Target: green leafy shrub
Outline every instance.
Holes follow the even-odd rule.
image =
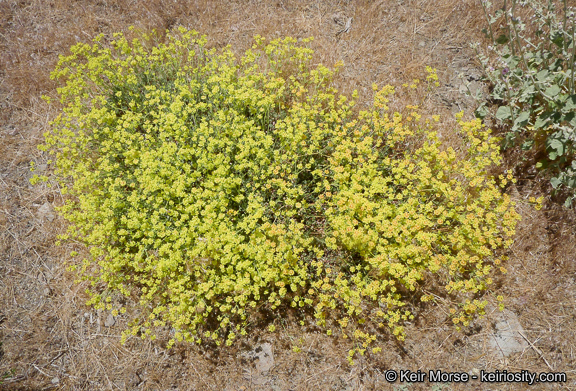
[[[551,0],[544,2],[540,0],[526,1],[511,0],[492,14],[492,2],[482,1],[489,28],[485,31],[492,40],[491,52],[488,56],[480,55],[486,76],[492,85],[491,98],[497,102],[499,107],[491,114],[502,124],[511,130],[506,134],[505,147],[521,146],[523,150],[535,150],[538,161],[537,166],[548,170],[553,175],[551,182],[554,188],[567,187],[572,194],[566,201],[567,207],[571,204],[576,183],[576,162],[574,158],[576,135],[576,99],[574,77],[576,47],[574,43],[575,27],[574,11],[563,1],[563,8]],[[477,111],[482,118],[488,113],[485,102]]]
[[[441,286],[445,293],[436,292],[461,304],[453,310],[455,324],[465,324],[487,304],[476,295],[489,287],[498,251],[511,243],[517,216],[509,197],[501,194],[488,170],[500,161],[497,142],[478,120],[458,123],[468,146],[462,160],[451,148],[443,148],[433,129],[433,120],[423,120],[413,105],[404,113],[389,113],[386,104],[395,92],[389,85],[376,92],[372,109],[355,113],[353,103],[332,88],[333,71],[323,66],[311,66],[312,51],[290,38],[266,43],[258,36],[253,47],[238,60],[229,49],[207,51],[204,38],[183,29],[164,44],[154,45],[149,38],[129,41],[119,34],[108,48],[98,37],[93,45],[77,44],[68,57],[63,57],[52,76],[66,78],[66,86],[59,90],[64,111],[53,123],[42,148],[55,156],[55,175],[67,199],[60,211],[70,223],[69,234],[62,239],[80,241],[90,249],[90,256],[74,264],[83,277],[91,281],[91,304],[117,313],[126,311],[119,300],[123,296],[139,299],[143,314],[126,333],[154,336],[153,328],[170,325],[177,331],[170,342],[211,340],[231,344],[237,336],[245,334],[256,311],[263,308],[281,317],[287,307],[313,311],[316,323],[332,334],[332,328],[358,340],[360,353],[376,338],[375,328],[388,328],[400,339],[404,338],[403,321],[414,318],[407,301],[411,297],[434,299],[423,287]],[[428,85],[437,79],[433,69],[429,69]]]

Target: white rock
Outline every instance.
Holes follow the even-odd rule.
[[[269,372],[274,365],[274,358],[272,350],[272,345],[269,343],[264,343],[257,346],[257,347],[250,351],[242,354],[242,356],[250,360],[255,362],[255,372],[251,379],[254,384],[260,385],[264,384],[270,380],[267,376]]]
[[[38,213],[41,219],[46,219],[51,222],[52,221],[53,221],[55,217],[54,210],[52,206],[49,202],[45,202],[38,210]]]
[[[115,324],[115,320],[114,316],[110,313],[107,317],[104,323],[104,326],[107,327],[111,327]]]
[[[504,310],[499,316],[495,326],[495,330],[490,339],[489,344],[494,351],[502,358],[507,357],[514,353],[519,353],[530,347],[520,333],[525,333],[516,315],[511,310]]]

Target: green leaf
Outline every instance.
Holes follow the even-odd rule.
[[[572,124],[575,119],[576,115],[576,113],[573,111],[569,111],[571,112],[567,112],[563,118],[563,121],[567,123]]]
[[[557,85],[552,85],[546,89],[545,94],[551,97],[555,97],[557,95],[561,92],[561,88]]]
[[[511,70],[512,69],[514,74],[518,76],[521,76],[523,73],[522,69],[517,67],[521,60],[521,58],[517,56],[511,56],[507,63]]]
[[[504,99],[502,95],[495,89],[492,93],[492,98],[496,100],[500,100],[500,101]]]
[[[509,42],[509,38],[504,34],[501,34],[500,36],[496,38],[496,43],[501,44],[501,45],[505,44]]]
[[[526,101],[530,99],[534,94],[535,90],[534,85],[532,85],[530,81],[526,81],[522,87],[521,98],[522,101]]]
[[[520,114],[516,119],[514,125],[515,127],[519,126],[517,127],[525,126],[530,118],[530,112],[526,111],[524,111],[520,113]]]
[[[576,110],[576,95],[570,95],[567,99],[564,108],[566,110]]]
[[[555,189],[559,187],[561,184],[561,180],[557,177],[552,177],[550,181],[552,185]]]
[[[521,147],[524,151],[530,150],[533,146],[534,144],[534,140],[528,140],[523,143]]]
[[[508,132],[505,136],[504,140],[502,142],[502,146],[504,150],[514,146],[516,141],[516,134],[513,132]]]
[[[565,146],[563,142],[557,139],[547,140],[548,148],[552,150],[549,155],[551,160],[554,160],[557,156],[561,156],[564,154],[565,150]]]
[[[551,37],[552,39],[550,40],[560,48],[563,48],[563,41],[564,43],[563,34],[560,32],[555,32]]]
[[[482,120],[486,117],[488,113],[487,108],[483,105],[482,105],[475,110],[475,114],[476,118],[482,119]]]
[[[509,106],[500,106],[496,113],[495,117],[501,121],[504,121],[510,118],[511,116],[511,110]]]
[[[541,82],[544,82],[547,78],[549,74],[549,71],[545,69],[543,70],[542,70],[536,74],[536,79]]]
[[[559,104],[563,106],[567,99],[568,99],[568,95],[566,94],[560,94],[556,99],[556,100]]]

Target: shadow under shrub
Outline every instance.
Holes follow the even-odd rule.
[[[354,101],[338,95],[332,84],[333,70],[311,64],[312,51],[288,38],[267,43],[261,38],[238,60],[228,48],[218,51],[205,49],[205,38],[183,28],[163,44],[153,45],[149,36],[129,41],[119,34],[109,47],[97,38],[93,45],[77,44],[70,55],[62,58],[52,77],[65,77],[66,85],[59,90],[64,111],[53,123],[43,148],[55,157],[55,177],[68,199],[60,211],[71,225],[63,240],[78,240],[90,248],[90,257],[74,263],[80,275],[92,282],[90,303],[118,314],[126,311],[117,298],[122,295],[138,298],[145,317],[131,320],[134,326],[125,333],[154,337],[152,329],[170,324],[176,331],[172,342],[212,340],[229,344],[249,329],[252,312],[261,307],[275,314],[284,306],[313,310],[317,325],[359,342],[353,353],[362,352],[377,336],[365,330],[387,328],[399,338],[404,339],[403,322],[413,317],[401,292],[421,291],[424,284],[432,280],[460,305],[453,309],[454,323],[467,325],[474,313],[482,313],[486,302],[473,298],[489,287],[494,265],[500,265],[499,250],[509,245],[518,216],[509,198],[500,192],[488,170],[500,161],[497,142],[478,120],[458,123],[467,144],[466,159],[458,159],[455,150],[443,148],[434,131],[434,119],[422,119],[415,106],[408,106],[404,114],[389,112],[386,103],[394,96],[394,87],[375,88],[374,106],[368,111],[354,112]],[[423,301],[434,300],[433,292],[420,292]],[[429,68],[428,84],[437,78]]]

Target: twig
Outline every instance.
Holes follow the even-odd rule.
[[[340,31],[339,30],[336,34],[337,38],[340,34],[344,33],[348,33],[350,30],[353,19],[351,16],[350,18],[348,18],[345,24]]]
[[[207,387],[208,385],[204,378],[198,371],[192,362],[190,364],[198,376],[199,380],[200,379]]]
[[[19,382],[26,379],[27,378],[23,375],[18,375],[18,376],[6,378],[7,379],[2,380],[2,383],[0,383],[1,384],[5,384]]]
[[[317,373],[309,376],[305,379],[304,383],[306,383],[308,382],[319,375],[328,371],[334,368],[338,369],[341,366],[339,365],[334,365]]]
[[[47,377],[51,377],[52,376],[48,374],[41,369],[37,366],[37,365],[33,364],[32,365],[36,370],[42,374]]]
[[[67,350],[69,349],[64,349],[60,351],[54,358],[50,360],[49,365],[53,363],[56,360],[69,351]]]
[[[522,331],[518,330],[516,330],[529,344],[539,355],[546,364],[551,371],[555,371],[554,370],[548,362],[544,356],[541,350],[536,347],[526,336]]]

